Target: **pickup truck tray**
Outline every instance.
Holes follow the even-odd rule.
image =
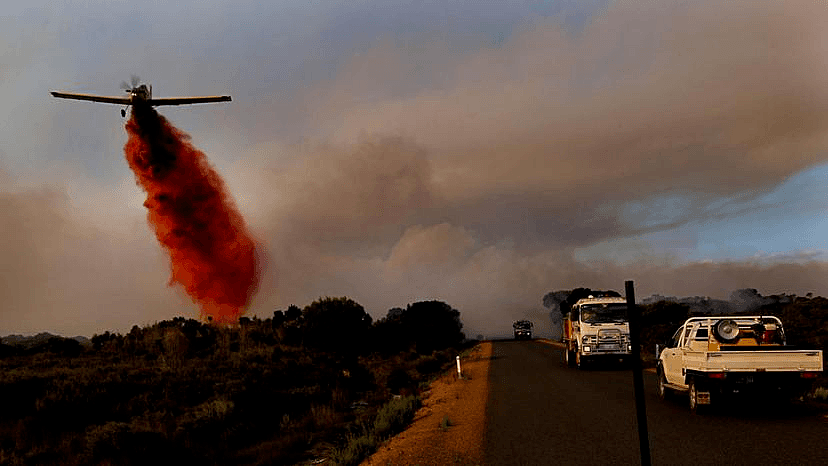
[[[757,351],[743,347],[733,347],[738,349],[729,349],[724,351],[706,352],[691,352],[685,353],[684,360],[686,371],[695,370],[705,372],[745,371],[752,372],[760,371],[775,372],[787,371],[791,372],[822,371],[823,361],[822,352],[818,350],[763,350]]]
[[[724,346],[720,347],[719,351],[801,351],[805,349],[797,346],[789,345],[785,346],[775,345],[761,345],[759,346]]]

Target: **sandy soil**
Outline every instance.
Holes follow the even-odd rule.
[[[486,423],[486,407],[488,395],[488,374],[492,348],[491,342],[484,342],[477,346],[467,358],[461,359],[462,378],[458,378],[456,370],[433,382],[424,399],[423,406],[416,414],[414,422],[407,430],[384,443],[375,454],[363,462],[360,466],[447,465],[482,465],[483,446]]]

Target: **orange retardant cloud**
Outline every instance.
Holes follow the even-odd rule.
[[[256,244],[248,232],[244,220],[232,201],[221,178],[209,164],[205,155],[191,144],[187,135],[173,126],[153,109],[136,108],[126,125],[128,141],[124,148],[127,161],[134,172],[138,183],[147,194],[148,220],[159,242],[169,254],[171,262],[170,284],[179,284],[200,307],[203,316],[219,323],[234,323],[245,311],[259,284],[259,272]]]

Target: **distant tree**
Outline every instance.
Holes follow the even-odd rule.
[[[294,321],[300,319],[302,316],[302,310],[298,307],[294,305],[290,305],[285,313],[285,321]]]
[[[763,314],[774,315],[780,318],[783,323],[788,344],[822,350],[828,353],[828,299],[819,296],[812,298],[801,297],[794,299],[792,303],[786,304],[777,303],[764,306],[757,312]]]
[[[678,328],[690,315],[690,308],[686,305],[668,301],[660,301],[655,303],[643,306],[638,306],[641,308],[642,320],[642,326],[646,326],[662,324],[668,324],[672,327]]]
[[[370,333],[371,349],[383,355],[388,356],[401,352],[408,349],[413,346],[413,338],[404,331],[402,321],[403,309],[396,308],[395,309],[401,311],[392,313],[393,309],[388,311],[388,315],[384,318],[377,320],[372,327]]]
[[[367,336],[372,323],[372,318],[367,314],[362,306],[347,297],[332,298],[326,297],[313,302],[304,309],[302,313],[303,323],[304,345],[310,347],[328,351],[333,351],[351,354],[361,353],[365,348]]]
[[[15,346],[0,343],[0,359],[7,357],[10,357],[15,355],[19,352],[19,348]]]
[[[460,320],[460,312],[443,302],[439,301],[423,301],[408,305],[405,312],[400,317],[401,325],[404,333],[403,338],[413,342],[418,353],[424,354],[458,345],[465,339],[462,329],[462,324]]]
[[[446,303],[439,301],[425,301],[409,304],[406,309],[396,308],[389,310],[386,317],[377,321],[372,329],[372,340],[375,351],[387,355],[409,350],[415,350],[421,354],[426,354],[460,344],[465,338],[462,329],[459,312]]]
[[[180,328],[165,328],[163,335],[163,344],[167,365],[172,369],[177,370],[181,368],[186,358],[189,347],[189,340]]]
[[[387,319],[396,319],[402,316],[405,311],[404,309],[397,307],[388,310],[386,316]]]
[[[114,347],[117,346],[119,334],[111,333],[107,330],[107,331],[99,335],[92,335],[92,338],[90,340],[92,343],[92,348],[96,351],[111,351],[115,349]]]
[[[46,343],[46,350],[57,355],[67,357],[77,357],[83,350],[81,344],[77,340],[55,336],[50,338]]]
[[[273,312],[273,317],[271,322],[274,329],[278,328],[285,322],[286,318],[284,312],[281,310],[277,310]]]

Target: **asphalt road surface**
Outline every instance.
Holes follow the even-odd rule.
[[[632,375],[630,371],[607,368],[580,370],[567,368],[563,363],[561,349],[536,341],[494,341],[489,377],[488,423],[485,444],[486,465],[635,465],[640,464],[638,431],[636,422]],[[655,374],[644,372],[644,379],[652,465],[828,465],[828,416],[813,407],[797,403],[773,408],[753,404],[721,406],[706,415],[694,415],[689,412],[685,396],[662,402],[657,396]]]

